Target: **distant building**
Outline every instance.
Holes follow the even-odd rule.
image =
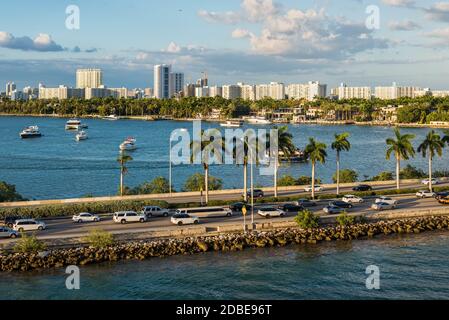
[[[254,101],[256,98],[255,86],[253,85],[249,85],[241,83],[238,83],[241,89],[241,98],[245,100],[249,100]]]
[[[321,83],[317,81],[311,81],[304,84],[292,84],[288,85],[286,90],[286,94],[289,99],[293,99],[297,100],[304,99],[312,102],[316,98],[322,98],[326,97],[327,93],[327,85]]]
[[[101,69],[78,69],[76,72],[76,88],[80,89],[89,88],[99,88],[104,85],[103,84],[103,74]]]
[[[264,84],[260,84],[255,86],[255,99],[257,100],[261,100],[265,98],[270,96],[269,92],[269,88],[268,85]]]
[[[124,98],[128,98],[128,89],[124,87],[120,88],[111,88],[108,90],[112,91],[112,95],[110,96],[113,96],[119,99]]]
[[[419,92],[422,91],[422,88],[409,86],[405,87],[398,87],[395,82],[393,85],[389,87],[376,87],[375,90],[375,97],[379,99],[385,100],[396,99],[404,97],[414,98],[415,96],[415,92]]]
[[[431,93],[432,96],[437,97],[448,97],[449,95],[449,91],[447,90],[432,90]]]
[[[228,99],[234,99],[241,98],[241,87],[237,85],[224,85],[222,88],[223,98]]]
[[[184,73],[171,73],[170,77],[171,83],[172,92],[171,96],[175,95],[173,94],[178,94],[183,91],[184,87]]]
[[[195,90],[195,97],[200,98],[205,97],[209,97],[209,89],[206,85],[205,87],[196,87]]]
[[[62,85],[58,86],[60,87],[52,88],[47,88],[43,86],[40,86],[39,91],[39,99],[57,99],[62,100],[72,98],[77,98],[81,99],[85,98],[85,89],[75,88],[70,88],[66,86]]]
[[[161,64],[163,65],[154,65],[154,94],[155,98],[160,99],[168,99],[172,97],[173,90],[171,85],[172,83],[170,79],[171,71],[171,65]]]
[[[144,91],[144,96],[147,98],[152,98],[154,96],[153,89],[151,88],[145,88]]]
[[[285,85],[282,83],[275,82],[271,82],[268,87],[268,95],[273,99],[277,100],[281,100],[285,99]]]
[[[117,98],[119,93],[118,92],[111,89],[105,87],[95,88],[91,88],[87,87],[89,88],[85,88],[85,99],[100,98],[109,98],[107,97]]]
[[[213,86],[209,87],[209,96],[212,97],[222,97],[223,95],[223,91],[221,86]]]
[[[344,83],[342,83],[339,87],[333,90],[332,94],[338,96],[339,101],[340,100],[351,99],[363,99],[367,100],[371,99],[372,95],[372,92],[371,87],[349,87]]]
[[[10,97],[12,93],[16,90],[16,84],[13,82],[8,82],[6,85],[6,91],[5,93],[7,97]]]
[[[195,91],[197,87],[197,85],[193,84],[187,84],[184,88],[184,97],[195,97]]]

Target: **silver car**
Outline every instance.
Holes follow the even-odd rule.
[[[19,234],[18,232],[11,229],[7,227],[0,227],[0,238],[15,238],[19,236]]]

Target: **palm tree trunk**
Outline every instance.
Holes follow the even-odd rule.
[[[205,184],[206,204],[209,202],[209,190],[208,177],[209,173],[208,169],[208,165],[205,165]]]
[[[433,191],[432,178],[432,156],[433,155],[429,154],[429,189],[431,193]]]
[[[312,199],[315,199],[315,162],[312,162],[312,185],[311,183],[312,187]]]
[[[275,163],[274,180],[274,197],[278,198],[278,188],[277,184],[278,168],[278,159],[276,154],[275,156]]]
[[[400,159],[399,155],[396,155],[396,180],[397,188],[399,191],[400,187]]]
[[[248,192],[247,181],[247,163],[245,160],[243,166],[244,170],[243,174],[244,180],[244,201],[246,202],[248,201],[248,197],[247,192]]]
[[[336,180],[337,184],[337,195],[341,194],[340,193],[340,189],[339,187],[340,181],[340,155],[338,151],[337,152],[337,170],[336,174],[337,174]]]
[[[120,195],[123,196],[123,190],[124,180],[124,176],[123,172],[124,170],[122,165],[121,169],[120,178]]]

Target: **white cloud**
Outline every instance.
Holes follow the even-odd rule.
[[[431,31],[432,32],[425,33],[425,37],[426,36],[430,38],[436,39],[436,43],[433,44],[433,46],[441,45],[445,46],[449,45],[449,27],[445,27],[447,28],[442,28]]]
[[[449,2],[437,2],[429,8],[423,9],[426,13],[426,17],[430,20],[437,20],[445,22],[449,22]]]
[[[172,53],[176,53],[180,51],[181,50],[180,46],[178,46],[175,42],[171,42],[168,46],[166,50],[167,52]]]
[[[248,30],[239,28],[237,29],[235,29],[232,33],[232,37],[235,38],[239,39],[240,38],[244,38],[251,37],[252,35]]]
[[[45,52],[58,51],[62,51],[65,49],[53,41],[50,35],[44,33],[40,33],[34,40],[27,36],[21,37],[16,37],[10,33],[4,31],[0,31],[0,47],[25,51],[38,51]]]
[[[412,0],[382,0],[383,3],[391,6],[398,7],[414,7],[416,2]]]
[[[421,27],[420,25],[410,20],[407,20],[403,21],[393,21],[389,23],[389,26],[390,30],[397,31],[412,31],[418,29],[422,28]]]

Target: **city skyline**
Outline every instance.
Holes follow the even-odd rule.
[[[182,70],[186,76],[185,83],[192,83],[203,70],[210,73],[210,83],[221,85],[239,81],[247,83],[267,83],[271,81],[301,83],[315,78],[325,82],[331,87],[337,87],[340,82],[346,82],[352,86],[383,85],[394,82],[438,89],[447,89],[447,74],[444,70],[449,70],[449,57],[443,53],[449,44],[449,2],[397,0],[349,1],[334,3],[308,1],[236,0],[224,2],[205,2],[191,3],[175,0],[156,6],[141,0],[102,4],[77,1],[80,10],[80,30],[70,30],[65,27],[67,0],[56,4],[49,1],[34,2],[26,0],[21,1],[29,10],[19,12],[11,2],[3,4],[0,27],[0,82],[14,81],[18,87],[44,82],[49,86],[56,86],[62,83],[75,87],[72,69],[99,66],[108,76],[103,80],[112,87],[153,87],[153,69],[156,64],[171,64],[174,70]],[[368,30],[364,24],[370,14],[366,12],[371,4],[379,8],[379,29]],[[120,17],[119,23],[112,23],[111,15]],[[160,32],[159,26],[163,26],[164,32]]]

